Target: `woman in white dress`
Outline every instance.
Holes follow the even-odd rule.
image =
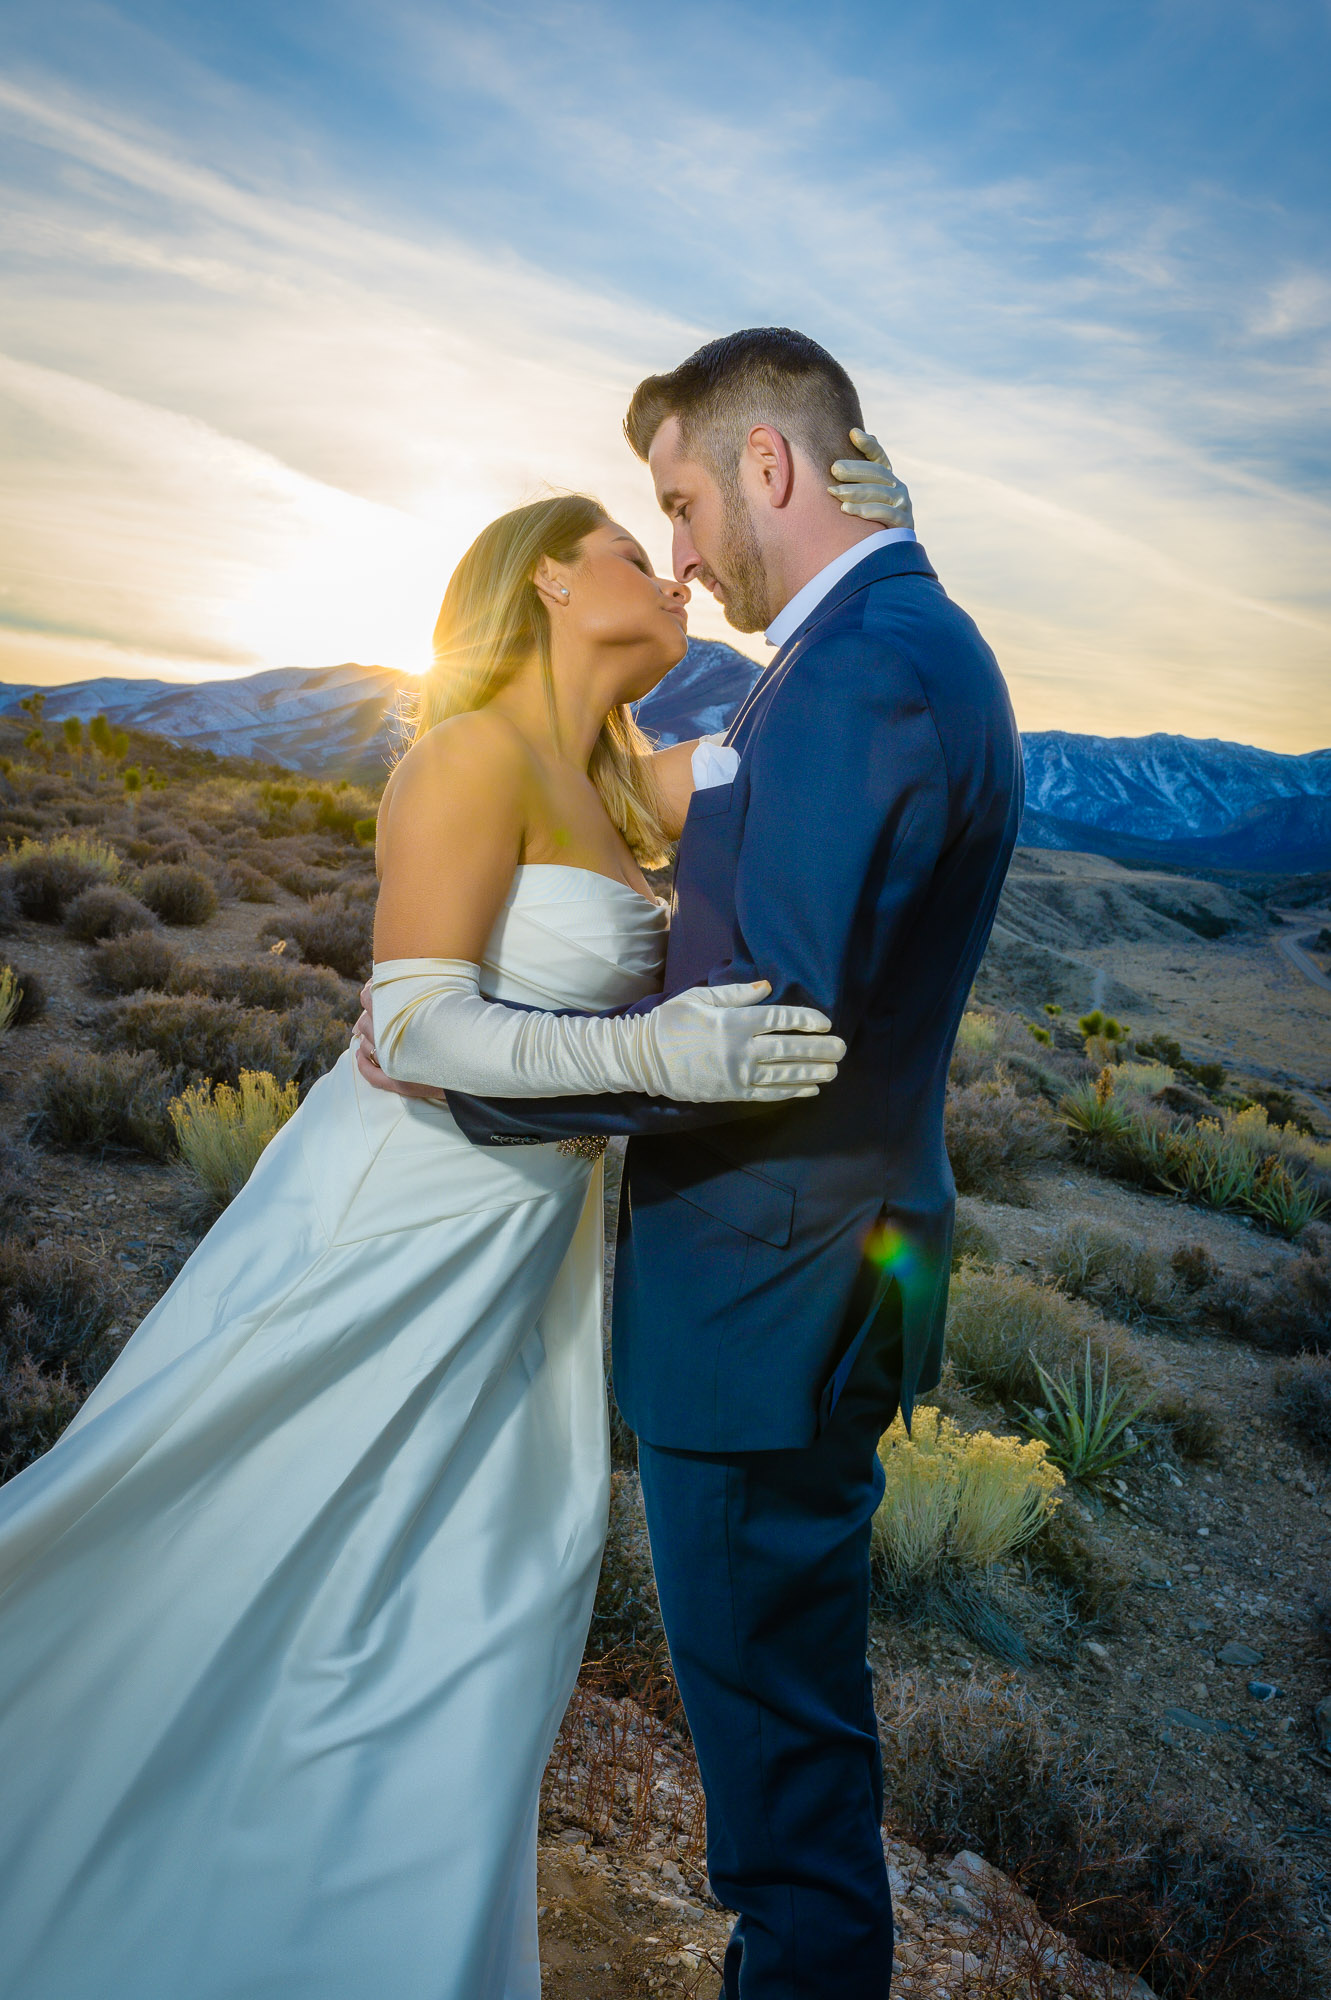
[[[535,1839],[538,1784],[582,1656],[605,1529],[609,1454],[601,1366],[601,1168],[588,1145],[471,1149],[440,1102],[369,1088],[350,1050],[315,1087],[55,1447],[0,1492],[0,1982],[6,2000],[536,2000]],[[639,545],[588,501],[561,497],[504,517],[481,536],[449,584],[418,739],[393,774],[381,813],[374,1017],[380,1060],[394,1078],[513,1094],[637,1088],[697,1101],[787,1096],[816,1089],[843,1052],[818,1014],[763,1005],[763,989],[702,990],[622,1021],[552,1012],[621,1008],[659,988],[667,915],[641,874],[683,815],[690,745],[650,760],[626,710],[684,654],[686,588],[656,579]]]

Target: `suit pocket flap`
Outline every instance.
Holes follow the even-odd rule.
[[[734,787],[733,782],[696,789],[692,794],[688,816],[696,818],[721,813],[727,810],[731,803]]]
[[[649,1150],[632,1150],[630,1157],[630,1184],[649,1179],[659,1180],[674,1194],[726,1225],[779,1249],[788,1246],[792,1235],[795,1190],[753,1169],[734,1165],[693,1135],[648,1142]]]

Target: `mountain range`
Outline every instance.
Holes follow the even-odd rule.
[[[1101,854],[1130,865],[1292,872],[1331,868],[1331,749],[1288,755],[1220,741],[1164,734],[1107,738],[1054,730],[1027,733],[1023,739],[1028,798],[1020,837],[1025,846]],[[402,738],[411,679],[389,669],[348,663],[323,669],[279,669],[231,680],[199,683],[103,678],[43,690],[49,720],[103,713],[117,726],[155,733],[222,754],[245,756],[307,772],[372,781],[380,776]],[[684,661],[639,706],[638,719],[661,745],[723,729],[763,669],[722,641],[692,641]],[[0,692],[0,715],[19,715],[19,700],[37,690],[12,685]]]

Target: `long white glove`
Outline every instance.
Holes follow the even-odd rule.
[[[832,1080],[846,1048],[822,1014],[810,1008],[762,1004],[763,984],[693,988],[640,1015],[608,1018],[520,1011],[483,999],[479,992],[479,968],[468,960],[408,958],[379,962],[373,970],[371,1010],[379,1065],[390,1078],[496,1097],[535,1097],[629,1092],[693,1102],[772,1102],[818,1094],[818,1084]]]
[[[857,459],[838,460],[830,468],[834,483],[826,490],[840,501],[842,512],[880,523],[890,528],[913,528],[913,509],[908,489],[894,472],[887,454],[874,436],[857,429],[851,429],[850,439],[862,456]]]

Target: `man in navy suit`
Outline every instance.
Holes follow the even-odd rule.
[[[943,1139],[943,1094],[956,1029],[990,929],[1021,813],[1021,748],[1000,670],[972,621],[949,599],[912,531],[873,529],[828,494],[826,470],[863,414],[846,371],[804,335],[769,327],[722,338],[636,390],[624,428],[673,524],[675,576],[710,588],[739,630],[765,630],[777,653],[730,727],[719,782],[695,791],[680,842],[665,989],[769,979],[773,1000],[819,1007],[849,1047],[836,1082],[817,1097],[759,1111],[635,1098],[448,1101],[463,1130],[480,1145],[598,1133],[629,1133],[615,1290],[614,1384],[622,1414],[638,1436],[643,1493],[665,1627],[708,1798],[709,1871],[718,1898],[738,1912],[725,1964],[726,2000],[881,2000],[890,1985],[893,1921],[881,1843],[882,1774],[867,1652],[870,1524],[883,1489],[877,1442],[894,1415],[939,1380],[955,1194]]]

